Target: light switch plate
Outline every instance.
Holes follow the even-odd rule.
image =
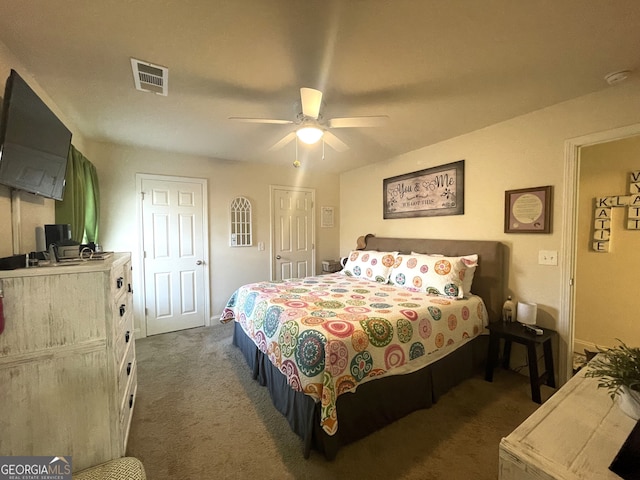
[[[558,265],[558,252],[549,250],[540,250],[539,253],[538,263],[542,265]]]

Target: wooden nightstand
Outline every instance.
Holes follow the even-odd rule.
[[[544,334],[540,335],[530,332],[521,324],[516,322],[506,323],[497,322],[489,325],[490,335],[488,355],[486,367],[485,378],[490,383],[493,379],[493,370],[498,361],[500,338],[504,339],[503,368],[509,368],[509,364],[512,341],[527,346],[532,401],[541,404],[540,384],[545,383],[549,386],[555,388],[555,379],[551,340],[557,334],[554,330],[542,328]],[[544,360],[546,372],[539,374],[536,347],[542,344],[544,355]]]

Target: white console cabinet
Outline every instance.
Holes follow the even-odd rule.
[[[585,377],[586,367],[571,379],[515,430],[501,441],[499,451],[499,480],[516,480],[587,479],[592,480],[621,479],[614,473],[607,469],[635,426],[635,421],[624,414],[608,395],[607,390],[597,388],[598,379]]]
[[[72,464],[75,471],[124,455],[136,391],[136,375],[130,253],[119,253],[103,260],[85,262],[79,265],[39,267],[0,272],[0,280],[4,293],[5,330],[0,336],[0,455],[15,455],[72,456]]]

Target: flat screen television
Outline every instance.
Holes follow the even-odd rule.
[[[63,199],[67,161],[71,140],[71,133],[57,117],[19,75],[12,69],[6,83],[0,122],[0,184],[57,200]]]

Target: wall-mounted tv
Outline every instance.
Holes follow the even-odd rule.
[[[20,76],[12,69],[6,83],[0,125],[0,184],[58,200],[63,198],[67,160],[72,134]]]

